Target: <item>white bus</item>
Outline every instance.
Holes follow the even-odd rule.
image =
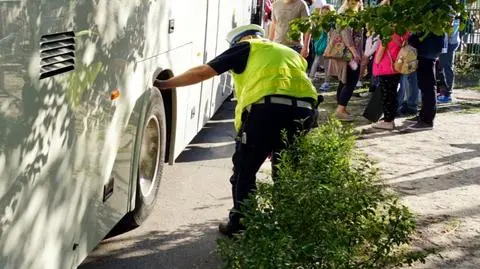
[[[172,164],[186,146],[212,116],[232,90],[230,76],[224,75],[194,86],[161,92],[151,87],[154,77],[167,78],[198,64],[205,63],[227,48],[226,33],[235,26],[250,23],[252,7],[257,2],[250,0],[0,0],[0,269],[61,269],[76,268],[88,254],[123,217],[138,225],[145,220],[152,208],[159,187],[164,161]]]

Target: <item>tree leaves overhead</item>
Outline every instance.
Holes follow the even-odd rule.
[[[453,17],[461,19],[461,29],[463,29],[466,19],[468,15],[465,8],[465,4],[457,2],[456,0],[433,0],[429,1],[409,0],[395,0],[391,6],[382,6],[368,7],[363,10],[356,13],[349,11],[342,14],[337,14],[333,12],[329,12],[321,15],[317,14],[312,14],[311,16],[293,20],[290,24],[290,30],[288,36],[292,39],[297,39],[305,32],[310,32],[313,38],[319,38],[321,31],[328,31],[335,26],[342,29],[349,27],[356,29],[366,27],[368,31],[378,33],[383,41],[388,41],[393,33],[403,34],[408,31],[413,32],[420,32],[425,34],[425,36],[431,33],[438,35],[442,35],[453,31],[452,21]],[[469,0],[468,2],[474,2],[474,0]]]

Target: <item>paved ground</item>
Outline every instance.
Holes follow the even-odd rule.
[[[414,244],[423,248],[433,248],[436,254],[429,257],[426,264],[422,265],[418,264],[413,268],[444,269],[480,269],[480,195],[480,134],[480,113],[468,113],[458,111],[456,112],[440,113],[434,131],[407,134],[397,133],[379,133],[365,135],[358,141],[358,145],[377,161],[386,183],[390,185],[402,198],[403,202],[418,214],[418,233]]]
[[[207,269],[219,267],[220,261],[214,252],[216,244],[218,223],[225,220],[232,203],[229,179],[231,172],[231,156],[233,152],[233,103],[226,103],[178,159],[175,165],[167,167],[162,182],[157,206],[154,212],[143,226],[125,234],[104,241],[87,259],[81,269],[119,269],[124,268],[147,269],[187,269],[198,268]]]
[[[467,269],[480,268],[480,183],[480,112],[478,104],[480,97],[476,92],[458,91],[461,103],[441,108],[434,131],[411,134],[380,132],[370,132],[365,121],[359,121],[358,128],[363,130],[357,145],[370,154],[378,163],[386,180],[402,197],[403,201],[419,214],[419,231],[415,244],[421,247],[434,247],[438,253],[429,257],[426,265],[415,265],[414,268],[445,268]],[[218,268],[221,264],[214,252],[218,234],[216,229],[218,222],[224,220],[231,205],[229,179],[231,168],[230,157],[233,151],[232,103],[226,103],[215,117],[179,158],[174,166],[167,168],[162,185],[157,208],[145,225],[133,231],[104,241],[87,259],[81,269],[120,268],[190,269],[195,268],[209,269]],[[355,97],[352,101],[352,110],[363,107],[366,101]],[[267,176],[269,167],[267,163],[262,169],[261,177]],[[331,107],[333,96],[328,96],[325,107]],[[402,125],[404,119],[398,119],[397,124]]]

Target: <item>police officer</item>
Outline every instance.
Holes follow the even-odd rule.
[[[231,179],[233,200],[234,206],[229,215],[229,221],[219,225],[219,230],[223,235],[231,236],[244,228],[239,220],[242,216],[239,211],[242,204],[256,187],[256,174],[267,157],[272,153],[272,172],[274,180],[276,175],[275,166],[278,162],[278,153],[286,147],[282,134],[284,130],[287,136],[287,140],[291,141],[295,135],[301,132],[310,130],[314,124],[318,97],[315,88],[310,81],[306,73],[307,63],[303,57],[292,49],[280,44],[272,42],[264,38],[264,30],[260,26],[252,24],[235,28],[226,37],[232,47],[206,64],[195,67],[179,75],[166,80],[156,80],[153,85],[160,89],[166,89],[189,85],[200,82],[227,71],[231,72],[234,80],[237,103],[235,111],[235,129],[238,135],[236,151],[233,158],[235,172]]]

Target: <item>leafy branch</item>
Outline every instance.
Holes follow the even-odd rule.
[[[432,33],[440,36],[446,33],[453,33],[453,27],[452,20],[456,18],[461,20],[461,31],[465,26],[465,22],[468,16],[465,8],[465,4],[452,0],[419,1],[417,0],[395,0],[392,5],[388,5],[368,7],[363,10],[355,13],[348,9],[345,13],[340,14],[333,12],[328,12],[321,14],[313,14],[308,17],[295,19],[290,22],[290,30],[287,36],[293,40],[298,40],[303,32],[310,32],[313,38],[318,38],[323,31],[327,32],[335,27],[342,29],[349,28],[357,30],[365,28],[370,32],[378,34],[384,42],[389,41],[392,34],[396,33],[402,35],[406,32],[412,32],[423,33],[424,37]],[[468,0],[469,4],[476,0]]]

